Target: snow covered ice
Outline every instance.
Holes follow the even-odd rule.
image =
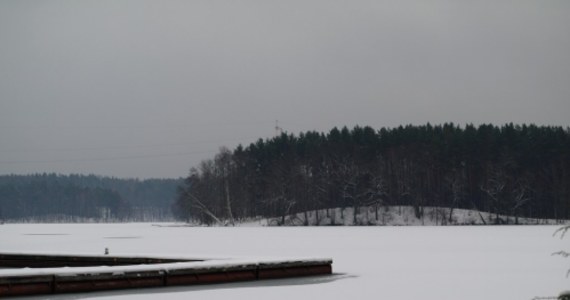
[[[6,224],[0,226],[0,252],[43,252],[47,253],[101,255],[107,247],[113,255],[179,256],[200,258],[271,259],[298,257],[324,257],[333,259],[334,276],[324,276],[202,286],[189,286],[169,288],[131,290],[17,298],[22,299],[130,299],[234,299],[476,299],[531,299],[535,297],[555,296],[570,288],[570,280],[566,276],[570,261],[551,253],[568,249],[569,240],[551,236],[558,226],[498,226],[424,227],[251,227],[225,228],[153,226],[149,224]],[[14,271],[6,269],[0,272]]]

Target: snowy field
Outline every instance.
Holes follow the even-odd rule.
[[[550,255],[557,251],[570,248],[570,235],[564,240],[552,236],[557,226],[510,226],[416,227],[265,227],[213,228],[142,224],[0,224],[0,252],[30,252],[102,254],[107,246],[112,254],[130,254],[162,256],[229,257],[241,258],[320,257],[332,257],[334,275],[317,277],[203,286],[132,290],[18,298],[23,299],[160,299],[337,299],[431,299],[435,300],[452,299],[501,299],[530,300],[537,296],[557,296],[561,291],[570,289],[570,278],[565,278],[570,259]]]

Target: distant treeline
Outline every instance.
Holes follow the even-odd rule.
[[[0,176],[0,221],[24,222],[29,221],[53,222],[114,221],[147,221],[168,220],[172,219],[171,208],[176,196],[176,189],[182,180],[164,179],[154,179],[144,180],[111,178],[92,175],[71,175],[67,176],[54,174],[35,174],[33,175],[10,175]]]
[[[261,216],[268,217],[283,217],[290,214],[319,209],[353,207],[356,211],[363,206],[405,205],[414,207],[417,216],[422,218],[424,207],[440,207],[472,209],[493,213],[534,218],[570,219],[570,132],[569,128],[510,124],[499,127],[491,125],[467,125],[462,127],[451,124],[402,127],[377,129],[367,127],[332,129],[329,133],[307,132],[296,135],[284,133],[271,139],[260,140],[245,147],[239,146],[232,151],[224,148],[213,159],[204,161],[192,170],[179,190],[175,211],[177,218],[205,223],[232,223],[236,219]]]

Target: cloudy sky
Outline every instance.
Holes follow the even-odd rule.
[[[309,130],[327,131],[336,126],[368,125],[376,128],[412,124],[454,122],[458,124],[505,123],[509,122],[570,126],[570,1],[514,1],[337,0],[160,0],[68,0],[2,0],[0,6],[0,174],[25,174],[39,172],[90,173],[120,177],[182,177],[202,159],[213,157],[220,145],[232,147],[275,135],[275,119],[284,130],[294,133]]]

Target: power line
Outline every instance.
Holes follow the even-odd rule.
[[[109,161],[135,159],[150,158],[171,157],[184,156],[197,154],[214,153],[216,150],[207,150],[205,151],[195,151],[191,152],[171,153],[157,154],[143,155],[132,155],[128,156],[108,157],[93,158],[81,159],[65,159],[43,160],[31,160],[9,161],[0,161],[0,164],[19,164],[42,163],[48,163],[71,162],[86,162]]]
[[[48,125],[44,124],[32,125],[27,124],[23,125],[6,125],[0,126],[0,130],[7,129],[37,129],[48,130],[93,129],[150,129],[148,128],[157,129],[164,129],[185,128],[203,126],[219,125],[236,127],[236,125],[247,124],[270,124],[274,121],[257,121],[253,120],[249,121],[229,121],[209,121],[185,123],[179,122],[168,124],[159,124],[156,122],[145,122],[145,124],[110,125],[80,125],[76,126],[72,125]],[[146,124],[153,124],[151,125],[144,125]]]
[[[63,148],[41,149],[0,150],[0,153],[21,152],[69,152],[78,151],[101,150],[139,149],[164,147],[183,146],[208,143],[221,143],[230,141],[234,142],[238,141],[253,140],[259,139],[261,137],[240,137],[242,138],[229,139],[192,141],[191,142],[164,144],[130,145],[120,146],[98,147]],[[0,164],[8,165],[23,164],[42,164],[68,162],[88,162],[111,161],[137,159],[171,157],[185,156],[197,154],[215,153],[217,150],[206,150],[204,151],[197,151],[170,153],[139,155],[116,156],[110,157],[80,158],[37,160],[20,160],[0,161]],[[281,129],[276,122],[276,129],[282,130]]]
[[[100,147],[90,147],[68,148],[27,149],[8,149],[0,150],[1,153],[26,152],[68,152],[79,151],[102,150],[109,150],[132,149],[153,148],[157,148],[177,146],[186,146],[199,144],[216,143],[232,142],[249,140],[259,138],[257,137],[244,137],[240,138],[230,139],[208,140],[194,141],[189,142],[177,143],[156,144],[136,145],[110,146]]]

